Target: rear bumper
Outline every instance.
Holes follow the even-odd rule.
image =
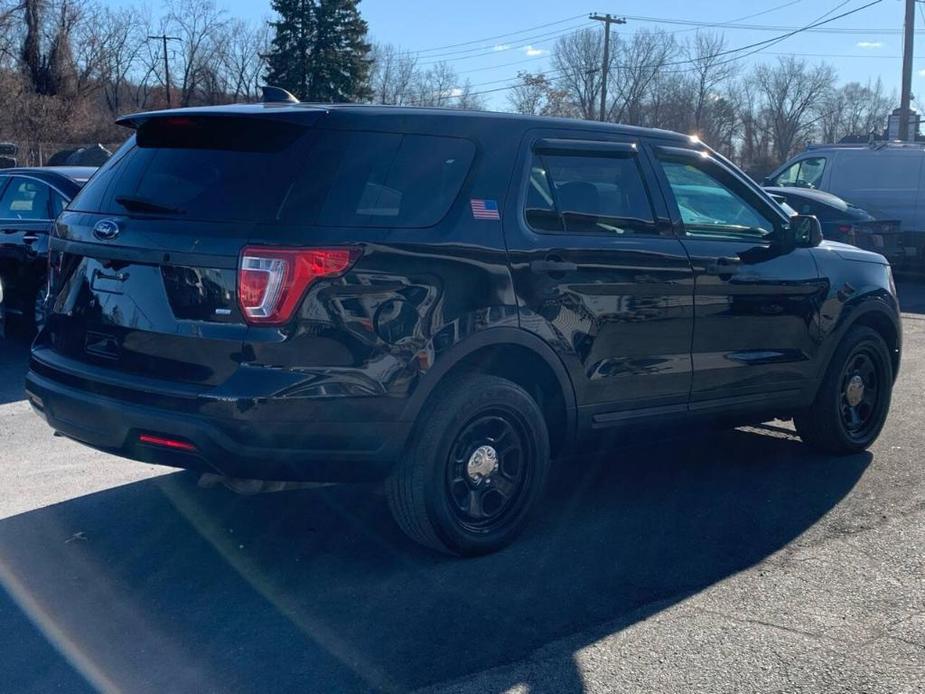
[[[376,480],[386,476],[410,433],[411,424],[393,419],[379,421],[350,419],[357,410],[333,397],[309,404],[324,409],[325,417],[300,416],[311,412],[303,398],[255,398],[253,394],[237,398],[225,393],[217,398],[198,393],[184,393],[172,399],[140,389],[135,394],[127,386],[120,389],[94,381],[84,383],[74,376],[34,358],[26,378],[26,393],[31,404],[55,431],[94,448],[134,460],[205,471],[241,478],[330,482]],[[186,441],[196,447],[193,453],[139,443],[140,434],[153,434]],[[387,402],[388,398],[376,398],[383,401],[377,411],[400,411],[404,401]]]

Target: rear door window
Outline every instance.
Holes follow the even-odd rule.
[[[539,231],[563,231],[579,233],[650,234],[655,232],[654,216],[650,200],[635,156],[612,156],[549,154],[536,154],[532,163],[526,196],[525,217],[530,226]]]

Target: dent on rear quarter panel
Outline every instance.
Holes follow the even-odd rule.
[[[468,137],[477,143],[477,152],[468,179],[444,219],[432,228],[311,229],[311,245],[339,245],[352,242],[363,249],[361,256],[346,276],[313,284],[301,306],[296,323],[285,329],[251,327],[244,350],[247,363],[289,370],[295,382],[284,393],[291,398],[341,398],[341,404],[355,409],[354,415],[383,420],[416,413],[399,415],[400,407],[380,403],[384,399],[407,399],[449,350],[480,331],[499,326],[518,326],[518,316],[500,220],[475,219],[470,206],[471,198],[496,200],[502,208],[519,137],[512,137],[502,126],[483,132],[425,130],[403,121],[397,125],[414,133]],[[306,232],[293,230],[290,238],[284,232],[275,242],[304,242]],[[392,123],[387,119],[377,125],[387,131]]]

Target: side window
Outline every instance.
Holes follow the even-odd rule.
[[[801,160],[793,164],[778,175],[774,182],[777,186],[810,188],[819,189],[826,164],[826,157],[816,157]]]
[[[30,220],[44,220],[50,218],[50,188],[46,185],[28,178],[13,177],[0,200],[0,218],[5,219]]]
[[[773,185],[785,187],[794,187],[799,177],[799,172],[802,162],[798,162],[784,169],[773,181]]]
[[[720,174],[713,174],[706,165],[702,168],[686,162],[666,160],[661,163],[674,196],[684,226],[685,234],[690,237],[713,238],[763,238],[773,231],[775,225],[737,192],[735,181],[723,181]]]
[[[525,216],[529,225],[539,231],[562,231],[579,233],[650,234],[655,233],[654,216],[649,197],[635,156],[610,156],[541,154],[534,155],[525,205]]]
[[[296,180],[279,213],[279,220],[296,223],[312,223],[324,226],[384,226],[400,228],[420,228],[434,225],[442,219],[458,196],[474,158],[475,148],[472,142],[458,138],[424,135],[369,132],[324,133],[311,153],[301,176]]]
[[[823,173],[826,165],[826,159],[821,157],[805,159],[801,162],[799,175],[796,183],[797,187],[820,188]]]

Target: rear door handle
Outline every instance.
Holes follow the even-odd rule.
[[[543,260],[532,261],[530,264],[531,271],[538,273],[563,273],[577,271],[578,267],[576,263],[565,261],[556,257],[551,257]]]
[[[27,244],[32,244],[38,241],[38,235],[31,233],[27,233],[22,236],[22,241]]]
[[[719,257],[705,265],[703,273],[713,275],[731,275],[737,272],[742,260],[738,257]]]

